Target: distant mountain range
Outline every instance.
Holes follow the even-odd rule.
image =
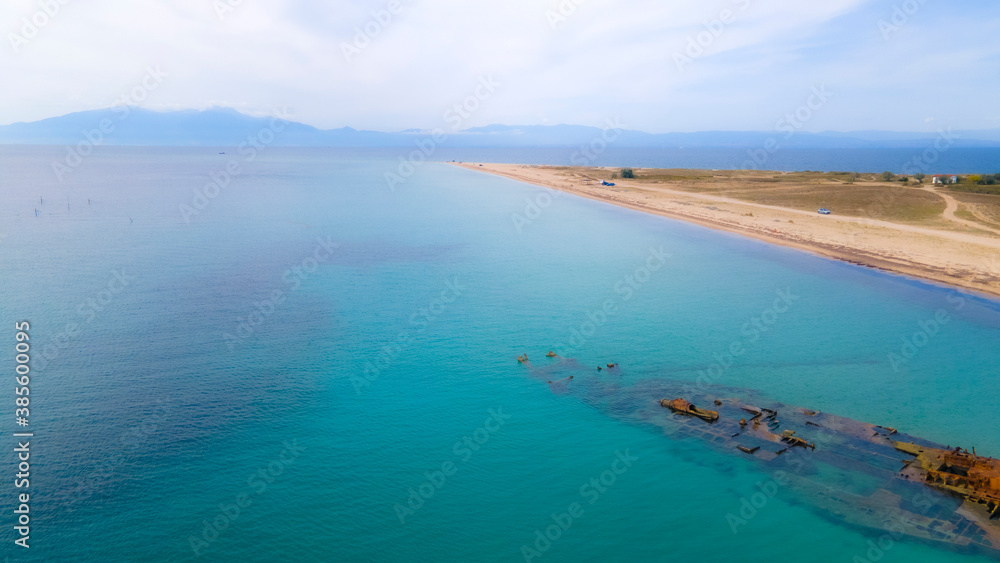
[[[159,112],[133,107],[118,107],[80,112],[33,122],[0,126],[0,144],[31,144],[72,145],[89,140],[95,144],[126,146],[194,146],[235,147],[255,136],[263,135],[258,141],[274,146],[354,147],[411,147],[418,142],[433,138],[434,132],[412,129],[396,132],[359,131],[349,127],[325,130],[293,121],[283,123],[264,117],[253,117],[228,108]],[[606,131],[601,128],[575,125],[529,126],[491,125],[455,131],[442,127],[434,142],[449,147],[577,147],[589,145],[597,139],[610,140],[609,146],[625,148],[747,148],[766,147],[773,143],[786,148],[929,148],[940,135],[932,133],[869,131],[808,133],[791,129],[772,131],[720,131],[655,134],[626,129]],[[949,133],[955,147],[1000,147],[1000,129],[953,131]]]

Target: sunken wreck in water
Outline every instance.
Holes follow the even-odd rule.
[[[659,379],[626,383],[618,367],[597,373],[569,358],[538,367],[523,362],[534,376],[548,382],[555,392],[573,395],[613,417],[648,426],[652,424],[674,438],[694,438],[719,451],[751,458],[773,471],[781,471],[795,500],[840,524],[892,534],[895,539],[912,539],[955,550],[973,552],[1000,559],[1000,460],[904,434],[895,428],[862,422],[822,412],[770,402],[754,396],[753,391]]]

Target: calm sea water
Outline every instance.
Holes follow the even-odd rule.
[[[704,561],[855,561],[878,536],[824,519],[790,494],[779,494],[734,533],[726,519],[768,474],[762,466],[614,419],[530,377],[514,358],[525,351],[540,366],[549,348],[589,365],[619,362],[627,380],[666,378],[693,381],[736,341],[748,351],[714,377],[720,385],[750,389],[774,400],[887,425],[937,441],[999,457],[1000,303],[722,233],[436,163],[426,163],[391,191],[383,175],[398,165],[396,154],[329,150],[266,149],[254,160],[204,149],[101,149],[59,182],[50,168],[61,148],[3,146],[0,150],[0,318],[0,362],[13,366],[14,321],[30,320],[34,369],[31,387],[31,549],[13,546],[13,386],[3,392],[3,554],[15,561],[524,561],[521,549],[577,502],[573,524],[532,561],[644,561],[695,558]],[[882,561],[972,562],[985,560],[903,540],[882,553]],[[631,465],[602,491],[582,486],[611,468],[621,454]],[[194,195],[232,162],[240,171],[212,198]],[[779,292],[795,296],[786,311],[772,309]],[[927,334],[928,322],[942,311],[949,321]],[[891,360],[912,344],[905,363]]]
[[[577,148],[440,149],[434,156],[439,160],[448,160],[557,165],[578,165],[668,168],[799,171],[881,172],[887,170],[902,174],[910,174],[921,171],[928,175],[948,174],[995,173],[990,171],[1000,171],[1000,148],[950,148],[946,150],[935,150],[930,148],[847,149],[783,148],[769,152],[760,147],[738,148],[677,148],[669,149],[609,147],[599,152],[586,146]]]

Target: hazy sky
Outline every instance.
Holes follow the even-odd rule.
[[[1000,8],[995,0],[689,0],[508,0],[496,2],[469,0],[327,1],[259,0],[122,0],[116,1],[4,0],[0,6],[4,43],[0,51],[0,123],[35,120],[66,113],[110,106],[123,99],[151,109],[232,107],[248,113],[270,113],[285,105],[297,120],[323,128],[394,130],[442,126],[449,108],[464,101],[473,110],[460,120],[462,128],[493,123],[599,125],[614,117],[629,128],[655,132],[710,130],[770,130],[786,115],[811,102],[810,118],[796,126],[808,131],[873,129],[914,130],[1000,128]],[[830,93],[821,97],[811,94],[813,87]]]

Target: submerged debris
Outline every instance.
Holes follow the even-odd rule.
[[[655,378],[626,384],[622,378],[580,377],[569,379],[569,375],[594,373],[573,360],[561,359],[544,368],[526,367],[543,381],[563,382],[565,391],[617,419],[660,428],[669,436],[698,438],[719,452],[745,454],[767,467],[768,471],[783,471],[788,479],[782,493],[825,516],[845,524],[893,534],[894,538],[908,538],[936,545],[1000,557],[1000,460],[948,447],[899,432],[896,428],[871,424],[808,409],[791,407],[755,399],[752,391]],[[694,403],[714,403],[718,411],[699,408]],[[665,415],[663,408],[669,409],[674,415]],[[771,406],[757,406],[758,401]]]

